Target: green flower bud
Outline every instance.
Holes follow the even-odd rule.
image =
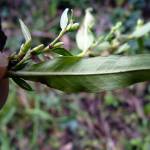
[[[64,43],[62,42],[58,42],[52,47],[57,48],[63,46]]]
[[[144,22],[142,19],[138,19],[137,24],[138,28],[139,27],[143,26]]]
[[[73,24],[69,24],[67,28],[67,31],[75,31],[79,29],[80,24],[79,23],[75,23]]]
[[[31,53],[33,54],[37,54],[41,52],[44,48],[44,46],[45,45],[41,44],[32,49]]]

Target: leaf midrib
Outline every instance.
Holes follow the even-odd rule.
[[[78,58],[76,57],[66,57],[56,58],[56,59],[51,61],[50,64],[50,68],[45,69],[44,67],[42,70],[42,64],[38,64],[34,65],[28,70],[28,68],[25,69],[27,70],[17,71],[9,71],[8,75],[23,76],[84,76],[101,75],[123,73],[139,71],[143,71],[150,70],[150,55],[148,54],[142,54],[144,55],[128,56],[116,56],[114,57],[108,56],[108,63],[106,59],[106,57],[98,57],[96,58],[97,60],[102,59],[105,61],[98,61],[98,63],[102,62],[102,65],[101,63],[97,69],[96,66],[94,71],[93,68],[86,66],[86,68],[84,68],[84,65],[85,65],[91,62],[91,63],[95,63],[96,61],[93,62],[93,59],[91,58],[84,59],[84,58],[78,61]],[[70,62],[70,60],[71,60],[75,59],[77,66],[75,65],[74,69],[72,69],[74,65],[74,63],[70,65],[70,67],[66,69],[64,65],[64,69],[63,66],[63,64],[66,65],[66,63],[64,64],[63,60]],[[58,70],[55,68],[52,67],[58,64],[57,63],[62,65],[62,66],[63,67]],[[33,68],[34,70],[34,66],[36,68],[35,71],[32,71]],[[118,65],[117,63],[121,63],[123,65]],[[83,66],[83,67],[79,68],[81,67],[78,68],[78,66]],[[50,62],[45,62],[46,64],[46,65]],[[115,59],[117,59],[118,60],[112,61]],[[140,62],[143,60],[145,62]],[[109,65],[109,60],[110,62],[110,66]],[[114,62],[114,65],[112,65],[113,62]],[[39,65],[41,66],[39,67],[38,65]],[[110,67],[111,65],[113,66],[111,67]],[[76,60],[77,58],[77,62]],[[78,63],[79,61],[79,65]],[[106,61],[106,65],[105,63]]]
[[[8,74],[10,75],[21,76],[25,76],[23,77],[28,76],[85,76],[89,75],[87,76],[101,75],[112,74],[127,73],[131,72],[144,71],[149,70],[150,72],[150,68],[145,68],[147,69],[136,69],[138,70],[134,69],[136,70],[130,69],[132,70],[117,71],[109,72],[105,72],[101,73],[103,72],[99,72],[93,73],[94,72],[90,73],[88,72],[80,73],[76,72],[78,73],[72,72],[64,72],[66,73],[62,72],[41,72],[43,73],[38,72],[24,71],[26,72],[21,71],[20,73],[19,71],[17,72],[9,71]]]

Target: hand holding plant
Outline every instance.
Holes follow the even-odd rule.
[[[132,56],[125,56],[113,55],[106,57],[97,56],[103,51],[107,50],[111,54],[118,54],[123,53],[132,48],[129,44],[129,40],[134,40],[138,42],[150,31],[150,23],[145,24],[139,26],[138,24],[133,33],[129,34],[122,34],[121,30],[122,24],[120,22],[113,26],[109,33],[106,35],[102,35],[95,37],[92,31],[94,24],[94,18],[91,13],[91,9],[87,9],[85,17],[80,27],[78,23],[74,23],[73,18],[73,12],[71,11],[70,17],[68,17],[69,9],[66,9],[63,13],[60,20],[60,24],[61,30],[59,34],[51,43],[46,46],[44,44],[40,44],[33,48],[32,45],[32,38],[30,34],[29,30],[21,19],[20,21],[21,28],[25,38],[25,43],[21,45],[19,52],[8,57],[8,67],[2,65],[1,74],[1,81],[5,78],[10,78],[14,80],[19,86],[27,90],[32,90],[31,86],[25,81],[27,80],[34,81],[43,83],[50,87],[58,89],[62,91],[69,92],[98,92],[106,90],[112,90],[117,88],[121,88],[138,82],[145,81],[150,79],[150,54],[144,54]],[[63,43],[59,41],[64,34],[79,29],[76,38],[77,44],[79,48],[82,52],[77,55],[74,55],[63,47]],[[48,53],[52,54],[55,53],[58,55],[51,55],[54,57],[52,59],[45,61],[41,61],[40,63],[36,63],[32,58],[33,55],[37,57]],[[0,60],[3,64],[2,54]],[[97,57],[87,58],[90,56],[95,56]],[[4,76],[3,73],[3,68],[5,72],[6,71]],[[4,85],[1,82],[1,87]],[[141,46],[139,43],[139,49]],[[99,49],[98,53],[96,50]],[[6,96],[4,98],[6,101]]]

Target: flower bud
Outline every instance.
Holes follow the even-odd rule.
[[[56,48],[60,47],[65,43],[61,42],[58,42],[52,47]]]
[[[41,44],[32,49],[31,53],[33,54],[37,54],[41,52],[44,48],[44,46],[45,45]]]
[[[78,30],[78,29],[80,25],[79,23],[75,23],[73,24],[69,24],[67,28],[68,31],[74,31]]]

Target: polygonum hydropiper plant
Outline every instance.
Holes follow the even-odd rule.
[[[31,81],[40,82],[48,86],[62,91],[69,92],[98,92],[106,90],[112,90],[117,88],[121,88],[139,82],[145,81],[150,79],[150,54],[140,54],[131,56],[127,55],[128,51],[132,49],[132,45],[130,45],[130,41],[136,41],[139,47],[139,53],[143,53],[144,43],[144,37],[147,36],[150,30],[150,22],[145,24],[144,24],[142,20],[137,20],[137,25],[132,33],[124,34],[123,35],[122,30],[123,26],[121,22],[115,23],[117,24],[113,26],[108,34],[103,34],[96,37],[92,30],[95,24],[95,19],[91,13],[91,8],[87,9],[84,19],[79,27],[79,23],[74,23],[73,16],[73,11],[67,8],[63,13],[60,20],[60,24],[61,30],[59,34],[51,43],[46,46],[43,44],[37,45],[36,47],[32,47],[32,38],[29,30],[22,20],[19,20],[23,34],[26,42],[22,44],[19,52],[8,56],[6,55],[4,47],[6,41],[6,37],[0,26],[0,96],[0,107],[2,107],[7,99],[8,91],[8,79],[10,78],[21,87],[26,90],[32,91],[31,86],[27,82],[27,80]],[[81,50],[81,53],[74,55],[63,47],[63,42],[59,42],[61,37],[68,32],[77,31],[76,40],[78,48]],[[52,59],[46,60],[42,60],[38,57],[42,55],[50,55]],[[109,56],[99,56],[106,51]],[[34,58],[38,59],[38,63]]]

